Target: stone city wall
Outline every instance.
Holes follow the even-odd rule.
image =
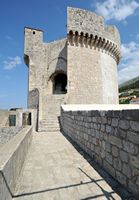
[[[132,107],[127,107],[123,110],[121,110],[125,107],[112,105],[110,109],[110,106],[85,106],[63,105],[61,111],[61,124],[63,132],[67,135],[74,141],[84,150],[110,174],[123,185],[136,195],[139,196],[139,110],[136,106]]]
[[[3,199],[8,200],[12,200],[13,195],[17,180],[21,171],[25,158],[29,148],[30,144],[32,140],[32,127],[30,126],[26,126],[28,127],[23,128],[16,136],[0,148],[0,199],[3,200]]]

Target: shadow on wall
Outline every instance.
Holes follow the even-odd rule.
[[[67,91],[67,43],[58,55],[58,57],[56,57],[53,59],[51,61],[48,65],[48,72],[49,76],[48,83],[49,86],[47,87],[50,89],[50,93],[53,94],[65,94]]]
[[[31,91],[29,91],[29,96],[28,99],[29,97],[28,102],[28,107],[32,109],[39,109],[39,90],[36,88]]]
[[[33,109],[37,109],[37,117],[36,130],[38,130],[38,126],[39,112],[39,90],[36,88],[34,89],[33,90],[29,92],[28,101],[28,108]]]
[[[60,52],[57,57],[53,58],[48,65],[48,72],[50,75],[50,77],[53,76],[51,75],[58,71],[63,71],[66,75],[67,73],[67,42],[64,47]]]

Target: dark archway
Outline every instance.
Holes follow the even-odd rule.
[[[53,94],[63,94],[67,93],[67,76],[66,75],[62,73],[59,73],[54,77],[53,82]]]

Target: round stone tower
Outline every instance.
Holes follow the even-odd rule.
[[[109,26],[105,25],[103,17],[99,16],[94,13],[84,10],[76,8],[68,8],[67,31],[68,36],[67,57],[67,70],[68,82],[67,103],[72,104],[118,104],[118,92],[117,69],[117,65],[119,62],[121,56],[120,51],[120,38],[118,30],[115,26]]]

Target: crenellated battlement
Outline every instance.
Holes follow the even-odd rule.
[[[76,8],[70,8],[69,6],[68,11],[68,21],[67,26],[68,40],[71,45],[79,45],[88,47],[88,45],[91,49],[93,47],[103,51],[103,52],[107,53],[115,59],[118,64],[120,59],[121,58],[120,47],[120,38],[119,33],[116,27],[114,26],[108,26],[104,24],[104,18],[101,16],[99,16],[92,12]]]
[[[100,37],[97,35],[90,34],[90,35],[87,33],[84,34],[83,32],[79,33],[77,32],[79,31],[69,31],[68,36],[68,44],[70,44],[72,46],[81,46],[81,47],[85,46],[87,48],[93,49],[104,52],[108,54],[116,60],[117,64],[119,63],[121,56],[121,54],[119,46],[115,43],[114,42],[101,37]]]

